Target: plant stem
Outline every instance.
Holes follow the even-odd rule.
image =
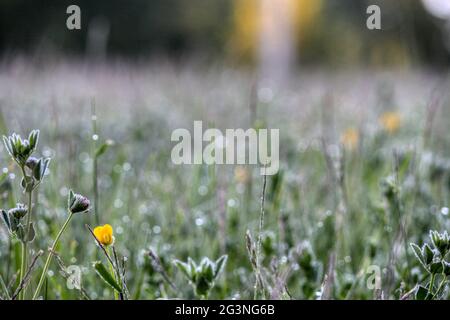
[[[2,276],[1,275],[0,273],[0,284],[2,289],[5,294],[7,299],[9,300],[11,299],[8,288],[7,287]]]
[[[45,263],[44,268],[41,275],[37,288],[33,296],[33,300],[35,300],[39,294],[43,284],[46,277],[46,274],[50,264],[53,253],[55,251],[60,238],[69,224],[73,216],[73,213],[69,213],[69,215],[67,219],[63,225],[61,229],[57,235],[50,250],[49,254]]]
[[[100,221],[99,217],[98,204],[98,167],[97,150],[97,146],[96,139],[93,139],[93,137],[98,135],[97,128],[97,120],[95,104],[94,98],[91,102],[91,109],[92,131],[92,138],[91,136],[92,141],[93,173],[93,179],[94,205],[94,213],[96,225],[99,225],[99,221]]]
[[[427,297],[429,296],[434,297],[433,291],[434,285],[436,274],[433,273],[431,276],[429,288],[428,292]]]
[[[25,253],[24,257],[25,259],[23,272],[22,276],[25,276],[25,271],[28,267],[28,253],[27,249],[28,245],[30,230],[32,219],[32,215],[33,211],[32,202],[33,191],[29,191],[28,194],[28,211],[26,225],[26,233],[25,233],[27,238],[23,248],[24,248]],[[25,286],[22,291],[22,296],[25,300],[27,289],[27,287]]]
[[[25,239],[26,240],[22,242],[21,266],[19,279],[19,283],[21,283],[25,274],[25,270],[27,269],[28,265],[28,256],[27,247],[28,239]],[[30,230],[31,219],[32,211],[32,195],[33,193],[32,190],[27,192],[28,196],[28,200],[27,215],[25,229],[25,237],[28,237]],[[21,166],[22,176],[27,184],[27,177],[24,166]],[[20,292],[19,299],[22,300],[25,298],[26,292],[26,288]]]
[[[444,277],[440,283],[436,292],[433,296],[432,299],[434,299],[439,293],[443,287],[446,282],[446,278],[447,278],[444,274]]]
[[[110,272],[114,277],[116,281],[118,281],[117,276],[115,270],[115,268],[112,262],[113,261],[109,261],[109,266]],[[119,297],[117,291],[113,289],[115,300],[118,300]],[[109,247],[107,247],[105,248],[108,253],[109,256],[110,254],[111,256]]]
[[[261,247],[262,235],[264,226],[265,212],[265,192],[266,190],[267,176],[264,171],[263,181],[263,185],[261,195],[261,202],[259,228],[257,243],[256,250],[256,278],[254,295],[254,299],[256,300],[258,291],[258,287],[261,286],[261,292],[264,296],[264,288],[262,283],[259,283],[259,279],[261,275],[261,266],[262,260],[260,256],[261,254]]]
[[[19,285],[22,281],[25,273],[26,266],[27,246],[26,242],[22,242],[21,245],[21,265],[19,277]],[[23,300],[24,298],[24,291],[22,290],[19,295],[19,300]]]

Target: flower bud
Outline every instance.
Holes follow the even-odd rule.
[[[8,214],[18,220],[22,219],[26,214],[27,214],[28,210],[27,206],[19,203],[18,202],[17,207],[13,208],[8,211]]]
[[[28,139],[23,139],[18,135],[14,133],[10,137],[3,136],[3,140],[5,147],[7,151],[14,160],[21,166],[25,166],[27,161],[31,155],[35,151],[39,138],[39,130],[33,130],[29,135]]]
[[[39,161],[40,160],[34,157],[29,157],[26,162],[26,166],[31,170],[35,170],[34,169],[38,163]]]
[[[449,236],[447,232],[445,232],[441,234],[439,232],[435,231],[430,231],[430,237],[435,248],[440,252],[442,256],[445,256],[450,248],[450,240]]]
[[[89,211],[90,203],[89,199],[79,194],[75,194],[72,190],[70,190],[68,200],[68,209],[72,214],[77,213],[84,213],[88,211]]]

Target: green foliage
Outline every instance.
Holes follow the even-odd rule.
[[[215,262],[206,257],[202,259],[198,265],[189,257],[186,263],[175,259],[174,263],[189,281],[193,287],[195,294],[199,297],[203,298],[207,298],[211,289],[214,287],[216,280],[222,271],[225,265],[227,260],[227,256],[226,255],[219,257]]]
[[[28,139],[22,139],[21,136],[14,133],[10,137],[3,136],[3,141],[6,149],[10,155],[21,167],[25,166],[28,159],[35,150],[39,139],[39,130],[34,130],[30,132]]]
[[[450,276],[450,263],[445,259],[450,251],[450,239],[447,232],[440,233],[431,229],[429,237],[431,238],[432,247],[425,243],[421,248],[417,245],[413,243],[410,244],[415,256],[430,276],[430,280],[426,286],[418,285],[417,284],[415,297],[419,300],[426,300],[443,298],[447,290],[448,284],[449,282],[447,278]],[[440,277],[441,281],[437,288],[435,288],[435,279]]]
[[[93,266],[96,272],[99,276],[106,284],[110,286],[115,290],[120,293],[124,290],[123,289],[119,283],[114,279],[114,275],[111,275],[111,274],[107,269],[104,264],[100,261],[93,262]]]

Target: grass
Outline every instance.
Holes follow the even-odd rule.
[[[308,71],[279,88],[266,80],[255,86],[251,72],[216,66],[206,69],[192,65],[182,68],[163,64],[141,67],[120,65],[95,67],[73,64],[60,64],[41,70],[19,61],[3,62],[0,77],[0,132],[6,135],[16,132],[24,136],[34,129],[40,129],[40,140],[35,155],[52,158],[46,179],[33,193],[33,217],[37,237],[28,246],[28,266],[40,249],[23,298],[33,298],[47,256],[52,256],[39,297],[47,299],[133,299],[180,298],[245,299],[262,298],[285,299],[379,299],[421,298],[448,298],[448,288],[443,271],[432,276],[410,245],[429,243],[429,230],[449,231],[450,160],[448,126],[448,96],[443,88],[449,83],[436,75],[417,71],[390,73],[334,73],[330,75]],[[258,126],[280,129],[281,170],[278,175],[263,178],[255,166],[176,166],[170,162],[170,134],[174,128],[192,128],[193,120],[201,120],[219,129]],[[3,299],[12,298],[20,283],[21,242],[0,225],[0,295]],[[28,200],[20,186],[21,171],[3,148],[0,153],[1,164],[0,205],[5,210]],[[73,218],[60,239],[54,253],[47,252],[68,217],[66,204],[70,188],[91,199],[91,211]],[[114,230],[115,244],[102,246],[86,226],[94,227],[110,223]],[[81,286],[78,290],[67,287],[71,265],[81,267]],[[428,296],[422,292],[432,280],[434,284]]]

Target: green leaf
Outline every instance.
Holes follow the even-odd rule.
[[[450,263],[445,261],[443,261],[443,265],[444,269],[443,272],[446,276],[450,276]]]
[[[29,141],[30,146],[32,150],[34,150],[38,144],[40,131],[38,130],[32,130],[30,134],[28,139]]]
[[[33,174],[34,178],[38,181],[42,181],[43,178],[47,170],[51,159],[49,158],[40,158],[37,163],[33,170]]]
[[[5,136],[3,136],[3,141],[6,149],[8,153],[12,156],[12,150],[10,140]]]
[[[43,177],[44,177],[47,170],[49,166],[51,159],[49,158],[47,158],[43,160],[43,165],[41,169],[41,181]]]
[[[422,255],[424,260],[427,265],[431,263],[433,261],[434,253],[432,249],[430,248],[428,244],[425,244],[422,248]]]
[[[69,190],[68,201],[68,208],[70,209],[72,205],[73,201],[75,197],[75,195],[73,191],[71,190]]]
[[[8,214],[10,224],[11,232],[16,232],[20,224],[20,220],[14,217],[10,211]]]
[[[33,175],[36,180],[40,181],[41,179],[41,171],[42,163],[42,159],[43,158],[39,159],[35,166],[33,170]]]
[[[189,256],[187,262],[190,268],[191,274],[191,279],[195,280],[193,279],[196,277],[197,271],[197,266],[193,259],[192,260]]]
[[[213,284],[212,283],[206,276],[200,275],[197,279],[195,283],[195,292],[197,296],[206,297],[207,297],[208,293],[211,289]]]
[[[112,140],[109,140],[104,143],[96,150],[95,157],[97,158],[104,154],[108,149],[109,147],[113,145],[113,144]]]
[[[438,232],[434,230],[430,230],[429,236],[435,248],[438,249],[439,241],[439,234]]]
[[[120,293],[122,290],[121,286],[117,283],[113,276],[108,272],[106,268],[101,261],[95,261],[93,265],[98,275],[102,278],[104,282]]]
[[[432,263],[430,266],[430,272],[433,274],[439,274],[443,272],[444,268],[443,264],[440,260],[439,262]]]
[[[32,242],[35,238],[35,234],[36,236],[35,230],[32,222],[31,224],[30,222],[28,235],[26,240],[28,241],[26,242]]]
[[[221,273],[227,261],[228,256],[227,255],[223,255],[217,260],[216,260],[215,264],[216,264],[214,272],[215,279]]]
[[[426,263],[422,255],[422,253],[421,248],[417,245],[413,243],[410,243],[411,248],[412,248],[414,253],[416,257],[425,269],[428,270]]]
[[[415,296],[416,300],[426,300],[426,298],[428,294],[428,289],[420,285],[417,288]]]
[[[16,154],[17,155],[18,150],[17,149],[18,142],[17,139],[13,140],[9,140],[10,142],[11,154],[14,158]]]
[[[205,263],[202,268],[202,272],[201,273],[202,277],[205,277],[207,281],[212,282],[214,281],[215,275],[214,271],[215,269],[215,265],[208,259]]]
[[[24,227],[20,224],[19,224],[16,229],[16,232],[15,230],[18,239],[23,242],[26,242],[25,232]]]
[[[181,272],[190,280],[191,280],[191,269],[189,265],[188,264],[178,260],[175,260],[174,263]]]
[[[4,222],[8,230],[11,231],[11,225],[10,220],[8,214],[5,210],[2,209],[1,211],[2,219]]]

